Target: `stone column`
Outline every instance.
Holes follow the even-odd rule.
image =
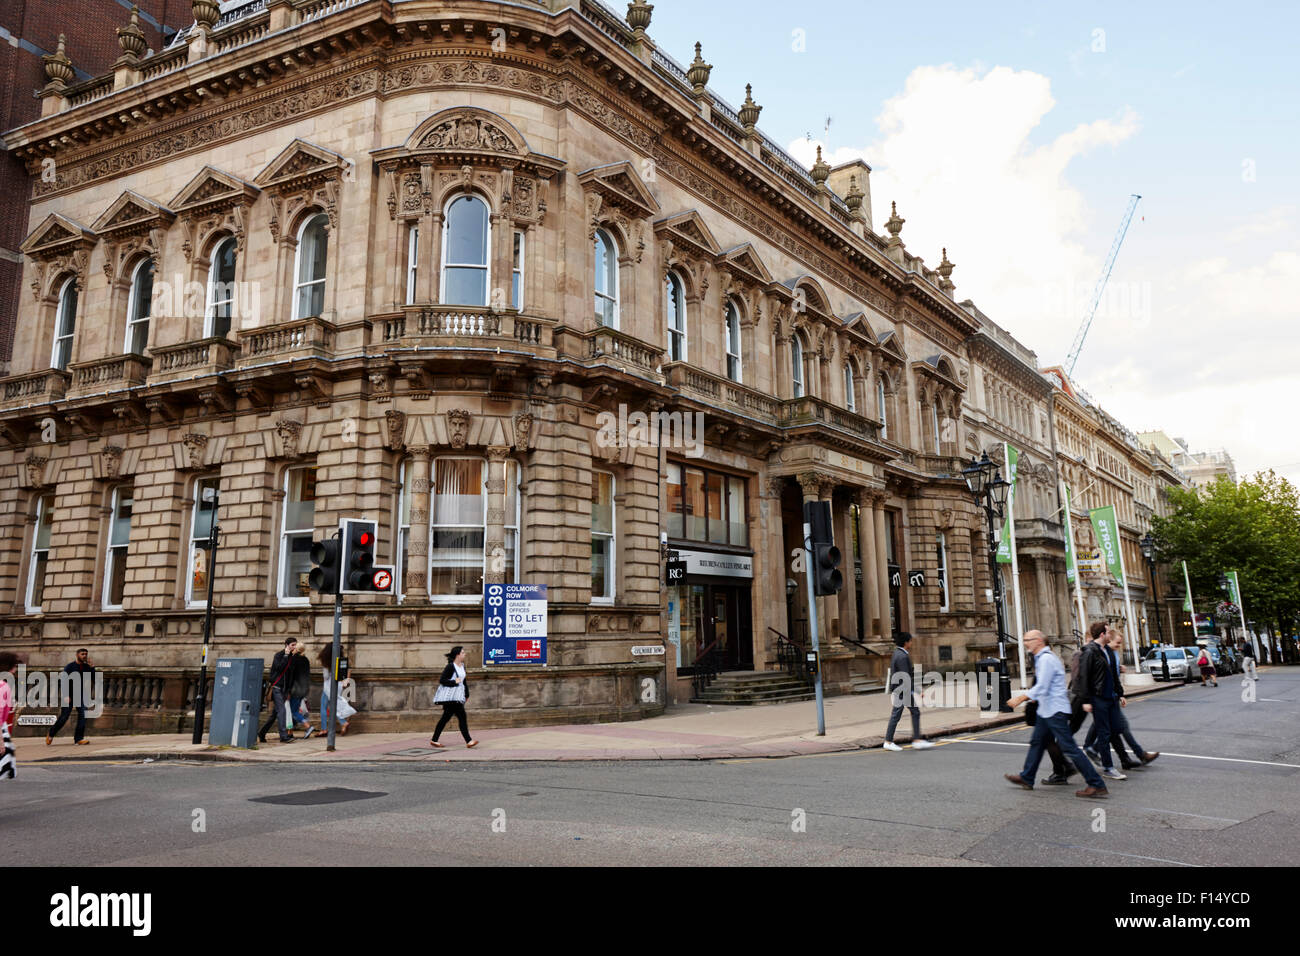
[[[880,613],[877,587],[879,578],[877,566],[876,532],[874,516],[874,495],[866,489],[859,489],[855,497],[859,508],[859,548],[863,569],[861,588],[865,640],[881,634],[879,622]]]
[[[797,479],[801,488],[803,505],[820,501],[822,477],[814,472],[800,473]],[[819,629],[818,638],[831,633],[824,600],[818,597],[817,609]],[[804,517],[801,513],[798,522],[801,549],[806,545],[802,532]],[[805,595],[805,600],[809,599],[807,595],[806,572],[799,579],[800,589]],[[810,552],[805,552],[804,561],[811,563],[814,558]],[[811,618],[809,626],[811,638]]]
[[[842,571],[845,583],[839,595],[839,614],[842,626],[839,635],[847,635],[853,639],[857,639],[858,625],[857,602],[855,588],[855,556],[853,552],[853,516],[852,512],[853,492],[848,492],[836,529],[836,539],[842,555]]]
[[[487,516],[485,534],[485,552],[487,563],[485,578],[486,583],[505,583],[507,578],[505,567],[505,516],[506,464],[509,454],[509,448],[504,446],[492,446],[487,449],[488,465],[488,474],[485,482],[487,494]]]
[[[772,394],[783,401],[792,398],[792,387],[790,381],[791,368],[790,341],[789,337],[778,335],[776,341],[775,381],[773,383]]]
[[[762,543],[754,542],[756,557],[763,553],[766,567],[760,579],[758,567],[753,587],[762,589],[755,602],[766,609],[764,615],[754,620],[753,628],[757,632],[755,646],[764,648],[765,663],[773,663],[775,659],[774,645],[775,637],[766,629],[770,626],[788,637],[792,637],[785,611],[787,604],[786,580],[796,576],[790,572],[790,558],[786,550],[782,504],[785,477],[763,479],[760,506]],[[755,666],[758,670],[761,665],[756,658]]]
[[[884,496],[877,494],[872,498],[872,515],[875,528],[877,563],[877,589],[881,636],[883,640],[892,637],[889,606],[888,553],[887,549],[886,516],[883,508]]]
[[[423,603],[429,600],[428,579],[428,552],[431,503],[430,461],[432,453],[430,447],[426,445],[411,447],[410,517],[405,588],[403,596],[405,602]]]
[[[1072,637],[1071,616],[1071,609],[1074,605],[1072,590],[1066,577],[1063,559],[1053,558],[1051,564],[1051,572],[1058,623],[1059,633],[1064,640]]]

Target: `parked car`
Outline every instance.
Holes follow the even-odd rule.
[[[1200,648],[1158,647],[1152,649],[1142,663],[1142,670],[1157,680],[1164,680],[1164,672],[1161,655],[1165,655],[1169,669],[1170,680],[1181,680],[1186,683],[1200,678],[1200,670],[1195,662]]]
[[[1220,649],[1224,659],[1228,674],[1236,674],[1242,671],[1240,656],[1235,648],[1223,646]]]

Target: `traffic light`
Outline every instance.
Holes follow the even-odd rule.
[[[309,587],[323,594],[337,594],[339,582],[339,542],[335,537],[321,541],[313,541],[310,551],[310,558],[314,565],[308,576]]]
[[[343,578],[341,592],[345,594],[387,593],[392,591],[393,568],[385,566],[376,566],[374,562],[377,542],[377,522],[369,519],[343,519],[341,526],[341,564]]]
[[[839,569],[842,559],[841,551],[834,546],[829,502],[806,502],[805,506],[806,518],[810,528],[814,594],[818,596],[837,595],[843,586],[843,575]]]

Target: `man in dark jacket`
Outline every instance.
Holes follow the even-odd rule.
[[[259,740],[263,743],[267,743],[267,733],[273,724],[278,725],[279,738],[280,742],[291,742],[295,739],[286,723],[287,684],[291,659],[296,640],[291,637],[285,639],[284,649],[274,655],[269,678],[272,712],[259,731]]]
[[[286,679],[288,696],[290,703],[290,716],[295,725],[301,720],[306,731],[304,739],[311,737],[314,731],[302,711],[303,702],[309,697],[311,682],[311,666],[305,655],[306,645],[300,641],[296,641],[291,652]]]
[[[1091,708],[1091,699],[1094,692],[1099,693],[1105,686],[1104,666],[1099,641],[1105,638],[1108,626],[1105,622],[1095,622],[1089,626],[1090,640],[1073,659],[1069,691],[1072,710],[1068,726],[1072,735],[1078,732]],[[1073,772],[1056,742],[1053,738],[1046,745],[1053,767],[1053,773],[1041,781],[1044,785],[1065,785]]]
[[[894,734],[905,706],[910,710],[912,725],[912,749],[928,749],[934,745],[920,737],[920,712],[914,687],[914,670],[908,648],[913,637],[908,633],[900,632],[894,636],[896,647],[891,662],[889,688],[893,706],[883,747],[887,750],[902,751],[902,747],[893,742]]]
[[[86,706],[95,669],[89,660],[88,649],[80,648],[76,653],[74,661],[67,664],[63,669],[64,674],[68,675],[67,684],[68,700],[61,700],[61,708],[55,724],[51,728],[45,739],[45,744],[50,745],[69,718],[74,705],[77,711],[77,719],[74,730],[74,743],[79,745],[89,743],[85,740],[86,720]]]

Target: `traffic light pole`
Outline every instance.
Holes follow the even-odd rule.
[[[207,662],[211,630],[213,597],[215,589],[215,583],[213,578],[219,531],[214,511],[207,545],[208,555],[208,572],[207,576],[208,594],[205,611],[199,683],[195,699],[195,720],[192,740],[192,744],[201,744],[204,731],[207,683]]]
[[[332,676],[329,698],[329,714],[322,714],[322,720],[328,721],[327,751],[334,752],[338,707],[339,683],[339,661],[341,653],[342,597],[341,581],[335,596],[333,631]]]
[[[805,550],[804,557],[805,561],[809,609],[810,630],[812,649],[817,661],[817,667],[815,677],[815,691],[817,714],[817,736],[825,736],[824,700],[819,648],[819,622],[814,581],[814,549],[812,543],[812,534],[810,522],[804,521],[803,532]]]

